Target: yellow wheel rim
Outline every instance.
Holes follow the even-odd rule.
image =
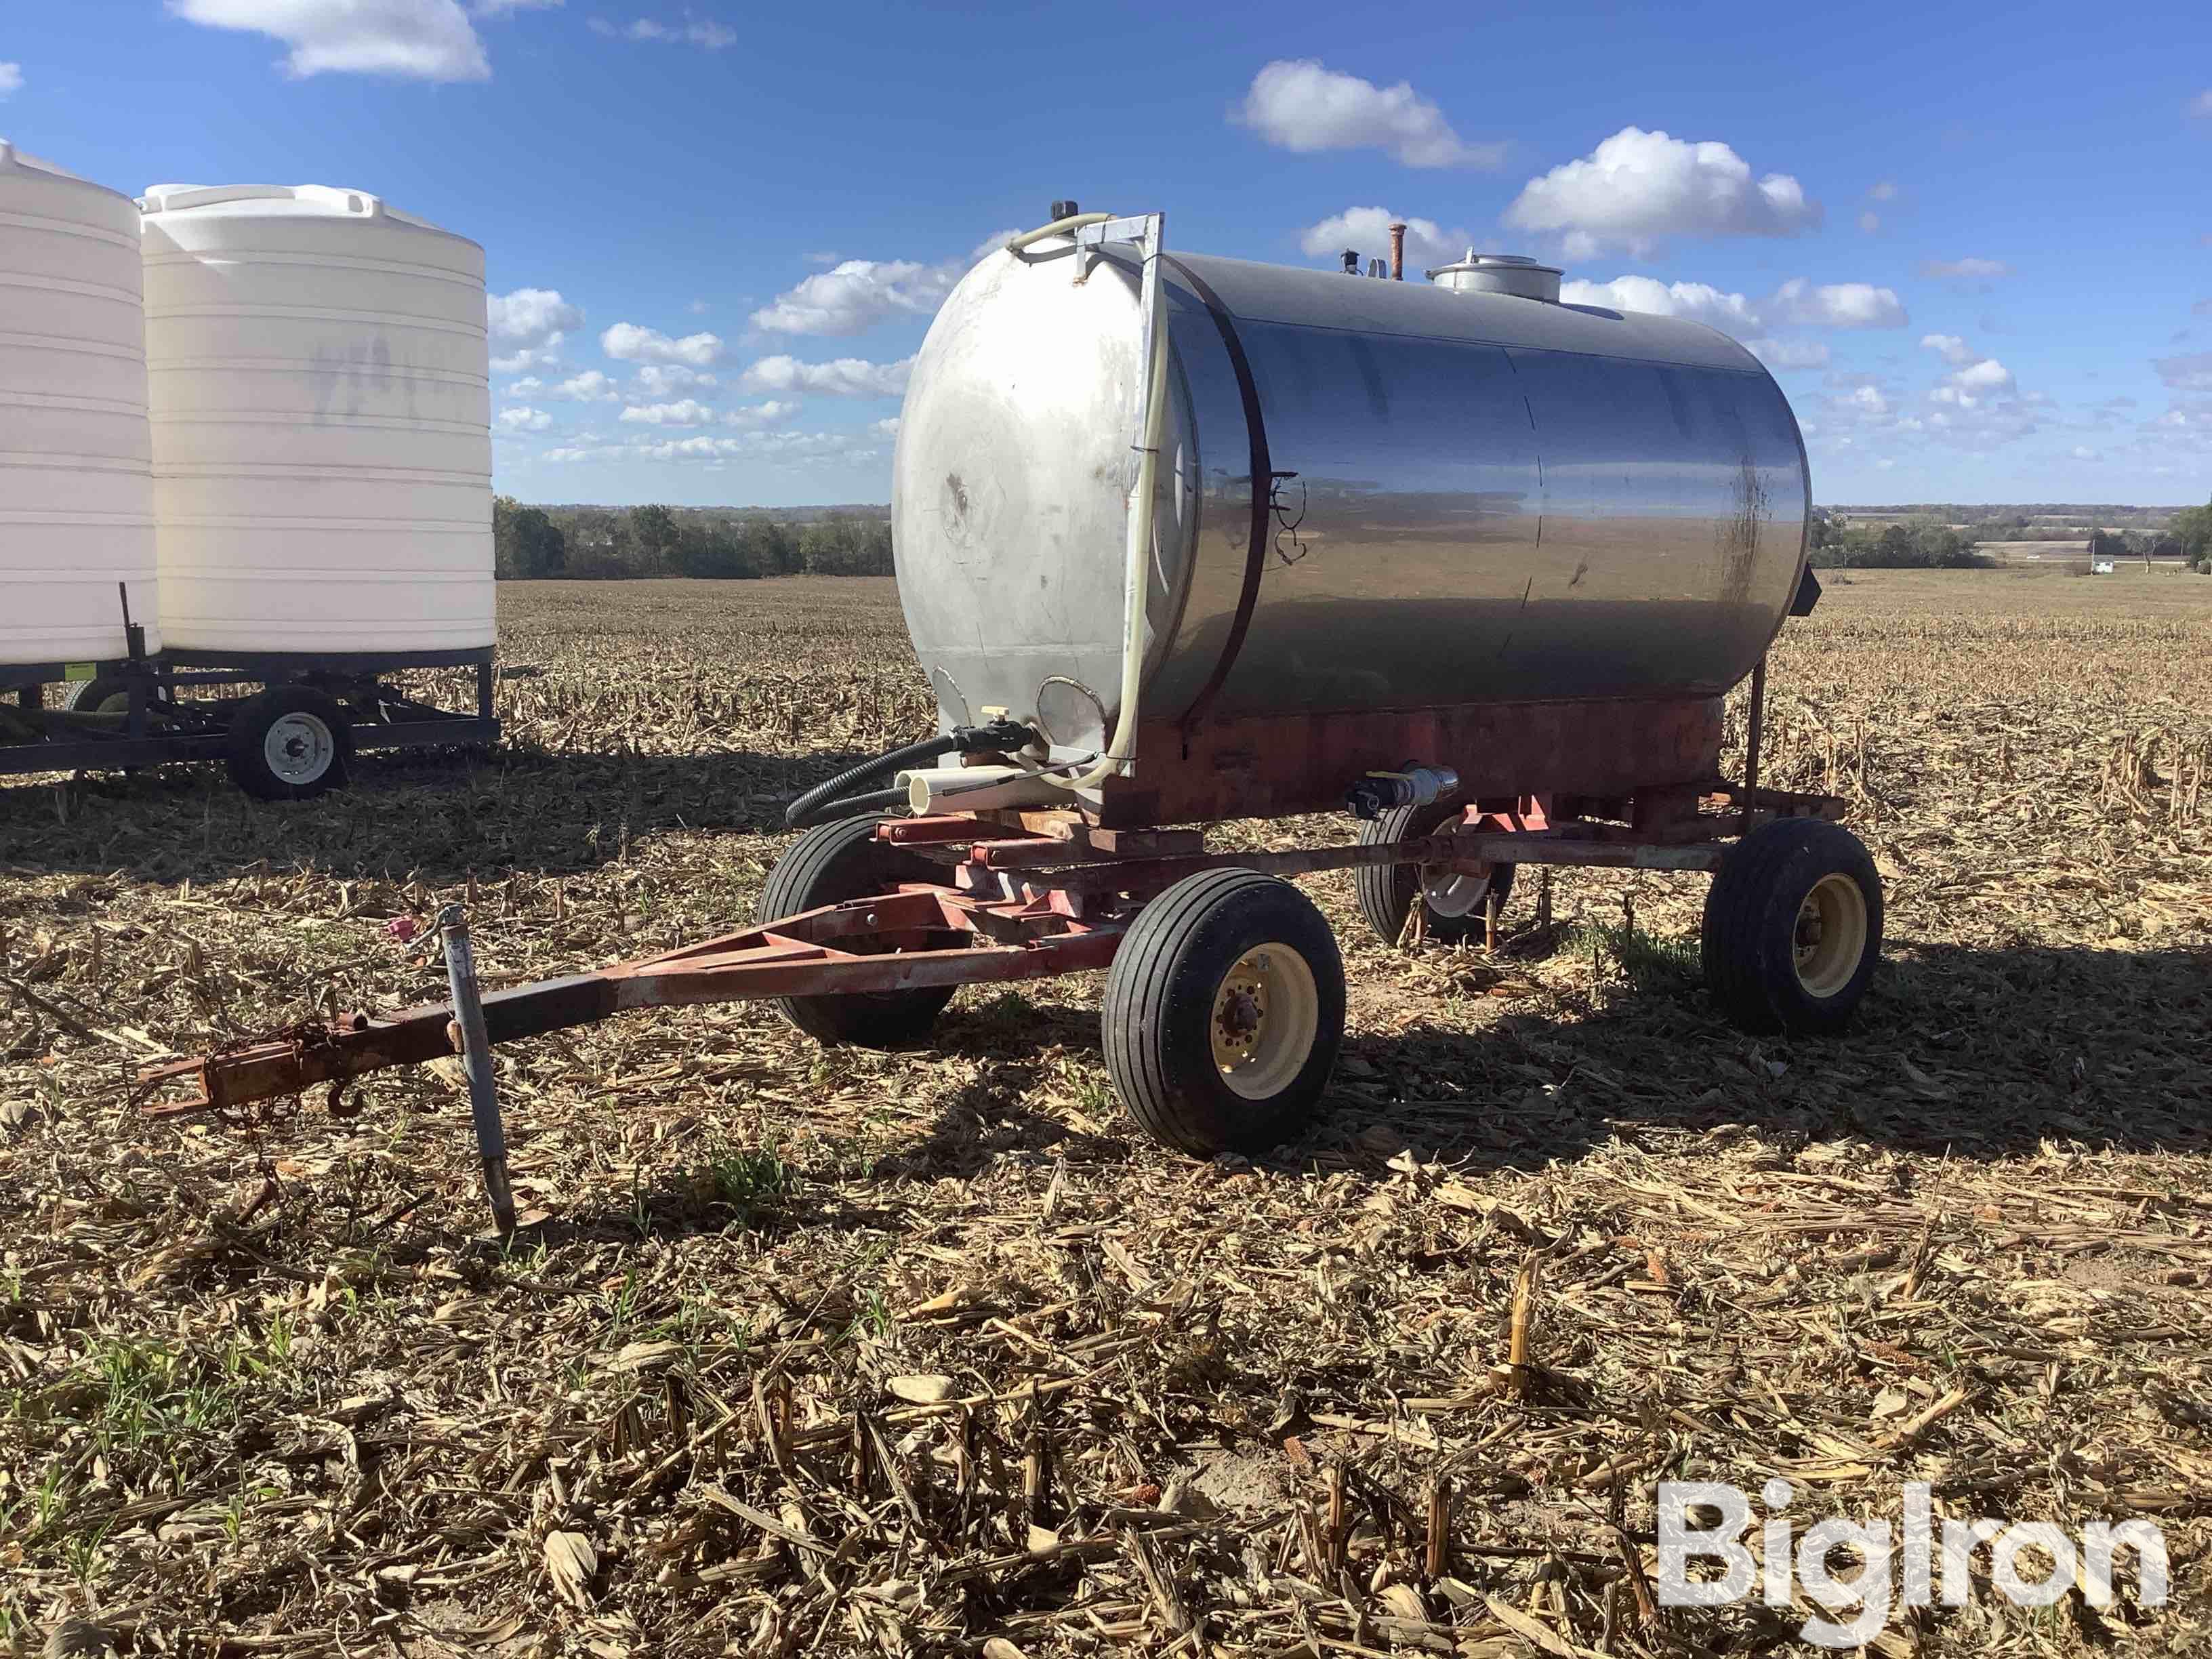
[[[1319,998],[1313,971],[1297,950],[1273,941],[1249,951],[1231,966],[1216,991],[1209,1024],[1213,1058],[1224,1083],[1239,1096],[1255,1100],[1270,1098],[1289,1086],[1303,1071],[1319,1033]]]
[[[1794,966],[1800,985],[1809,997],[1826,998],[1838,994],[1850,982],[1863,959],[1869,933],[1868,908],[1864,894],[1850,876],[1838,872],[1823,877],[1812,889],[1801,905],[1793,933]]]

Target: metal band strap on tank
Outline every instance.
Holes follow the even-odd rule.
[[[1251,505],[1246,566],[1236,613],[1217,662],[1205,683],[1178,720],[1186,738],[1218,694],[1242,648],[1255,606],[1269,539],[1273,472],[1261,406],[1249,359],[1228,310],[1206,281],[1173,255],[1162,255],[1165,262],[1181,275],[1206,307],[1222,339],[1236,377],[1249,437]]]

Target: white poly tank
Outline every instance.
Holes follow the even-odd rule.
[[[137,210],[130,199],[0,143],[0,664],[56,664],[125,656],[124,583],[132,620],[145,625],[148,649],[160,646]]]
[[[172,649],[209,653],[447,652],[491,646],[495,627],[488,347],[483,249],[358,191],[311,186],[160,186],[140,200],[160,580],[167,639]]]

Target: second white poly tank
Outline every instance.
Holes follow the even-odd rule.
[[[488,345],[483,249],[362,191],[312,185],[161,186],[141,198],[146,331],[161,594],[169,647],[192,653],[447,653],[491,646],[495,629]]]

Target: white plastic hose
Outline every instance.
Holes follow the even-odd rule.
[[[1154,309],[1147,382],[1150,395],[1144,416],[1135,495],[1129,512],[1125,577],[1126,604],[1121,688],[1115,735],[1098,766],[1065,783],[1072,790],[1092,789],[1133,760],[1144,662],[1150,561],[1155,526],[1158,459],[1165,422],[1169,339],[1164,299]]]
[[[1009,252],[1018,252],[1041,240],[1057,235],[1069,234],[1077,230],[1091,225],[1108,222],[1115,216],[1106,213],[1079,213],[1010,238],[1005,246]]]
[[[1169,337],[1164,293],[1156,289],[1151,314],[1146,381],[1147,398],[1140,425],[1138,474],[1129,514],[1125,565],[1125,612],[1121,697],[1114,737],[1097,765],[1074,778],[1041,774],[1042,781],[1065,791],[1088,791],[1125,769],[1134,757],[1144,659],[1150,558],[1155,528],[1158,457],[1165,427]],[[1117,216],[1105,212],[1073,215],[1008,239],[1006,250],[1017,253],[1042,240],[1108,222]],[[1162,256],[1157,219],[1146,259],[1148,266]],[[1155,272],[1147,270],[1140,283],[1150,278]]]

